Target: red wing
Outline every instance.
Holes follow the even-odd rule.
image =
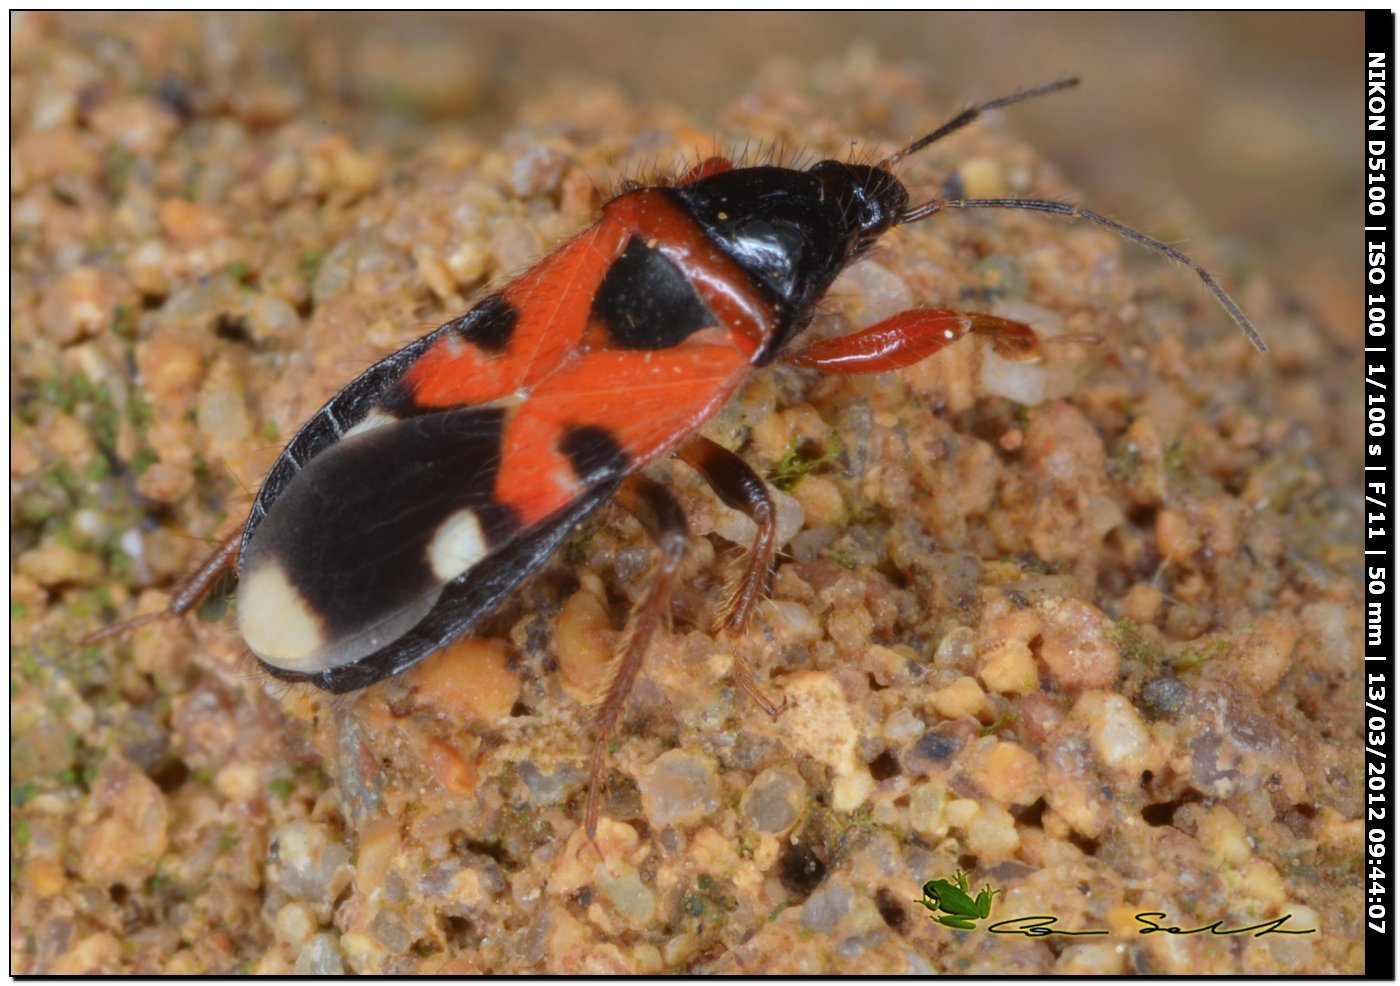
[[[498,400],[533,384],[552,372],[581,342],[596,287],[627,243],[630,233],[619,224],[605,219],[548,255],[489,301],[509,314],[509,327],[503,330],[504,344],[497,352],[472,340],[471,333],[446,333],[419,358],[401,379],[414,407],[419,410],[486,404]]]
[[[604,473],[631,472],[664,453],[720,409],[751,369],[745,354],[733,345],[693,340],[672,350],[642,352],[609,350],[588,353],[543,381],[517,409],[505,431],[505,460],[498,476],[497,495],[520,513],[525,524],[535,523],[558,511],[591,482],[582,469],[579,453],[570,454],[568,436],[586,431],[592,447],[589,453]]]

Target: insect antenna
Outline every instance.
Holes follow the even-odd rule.
[[[1000,108],[1033,98],[1070,88],[1079,84],[1079,78],[1070,77],[969,107],[935,130],[878,163],[876,167],[887,171],[900,161],[939,140],[972,123],[987,111]]]
[[[895,223],[904,224],[917,221],[946,209],[1002,208],[1035,211],[1083,219],[1108,229],[1127,239],[1188,267],[1197,274],[1227,313],[1259,352],[1266,353],[1268,348],[1258,331],[1239,307],[1206,269],[1183,253],[1156,239],[1107,217],[1073,204],[1046,200],[1007,198],[989,199],[935,199],[902,213]]]

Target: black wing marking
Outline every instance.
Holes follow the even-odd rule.
[[[325,622],[328,646],[358,638],[364,647],[375,626],[419,605],[457,574],[435,574],[428,549],[445,522],[466,510],[476,520],[488,551],[501,550],[520,529],[514,510],[494,498],[506,412],[498,407],[460,408],[389,423],[343,440],[305,465],[284,487],[244,545],[239,572],[246,577],[275,562],[304,601]],[[345,658],[357,658],[347,647]]]
[[[267,474],[252,508],[243,534],[242,549],[246,550],[250,539],[271,505],[301,469],[321,453],[339,441],[344,432],[363,420],[392,386],[436,339],[454,322],[444,326],[376,363],[338,393],[299,429]]]
[[[290,672],[264,664],[265,671],[284,681],[309,683],[336,694],[354,691],[401,672],[455,641],[499,604],[524,579],[542,566],[578,524],[609,500],[620,482],[620,477],[590,489],[560,515],[512,541],[508,548],[484,560],[446,587],[434,608],[416,627],[390,645],[352,663],[310,674]]]
[[[267,474],[252,508],[244,533],[242,548],[246,548],[251,535],[288,483],[311,461],[338,441],[344,433],[365,419],[369,412],[393,394],[395,386],[414,363],[445,334],[457,333],[469,341],[487,345],[507,339],[515,321],[509,309],[503,311],[500,296],[493,295],[475,306],[471,310],[374,364],[333,397],[299,429]],[[404,409],[396,406],[393,411],[401,416]]]

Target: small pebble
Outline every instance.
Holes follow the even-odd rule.
[[[252,428],[241,373],[230,360],[220,358],[211,366],[200,388],[196,417],[198,427],[219,454],[227,457],[237,452],[251,440]]]
[[[806,475],[799,480],[792,492],[794,497],[802,507],[805,521],[808,525],[813,527],[840,524],[845,515],[845,505],[839,486],[829,478],[816,475]]]
[[[476,766],[473,761],[464,757],[456,747],[435,740],[427,744],[424,761],[434,777],[449,794],[459,797],[467,796],[476,790],[478,778]]]
[[[1154,625],[1162,609],[1164,598],[1160,590],[1146,583],[1137,583],[1128,592],[1120,604],[1122,614],[1133,622],[1144,626]]]
[[[944,816],[944,807],[947,801],[947,789],[942,783],[929,782],[918,785],[909,794],[909,819],[911,827],[916,831],[934,838],[942,838],[947,832],[949,826]]]
[[[857,327],[867,327],[916,306],[916,299],[907,281],[900,275],[874,260],[867,258],[849,266],[839,276],[827,295],[845,308],[848,316]]]
[[[984,156],[968,158],[957,167],[957,174],[962,186],[964,195],[969,198],[994,198],[1007,196],[1009,192],[1003,161]]]
[[[1163,757],[1155,746],[1144,722],[1127,698],[1116,693],[1086,692],[1076,701],[1073,712],[1074,717],[1088,724],[1091,742],[1100,763],[1112,770],[1139,777],[1144,770],[1159,770]]]
[[[827,621],[828,634],[841,652],[846,655],[854,655],[868,644],[873,625],[873,619],[865,606],[842,606],[835,608]]]
[[[949,631],[939,642],[934,655],[934,665],[939,668],[961,669],[969,666],[975,654],[977,632],[967,626],[958,626]]]
[[[1158,550],[1165,559],[1179,565],[1189,565],[1196,554],[1202,548],[1201,533],[1191,522],[1182,511],[1168,508],[1157,511],[1155,526],[1155,537]]]
[[[758,775],[746,790],[740,801],[740,810],[752,826],[761,833],[782,834],[792,827],[800,818],[807,805],[807,787],[800,774],[792,766],[784,765],[767,769]]]
[[[1026,695],[1039,689],[1039,676],[1030,644],[1041,631],[1041,621],[1035,613],[1029,610],[1013,610],[984,621],[977,630],[977,675],[989,690],[1004,695]]]
[[[998,741],[989,737],[990,743],[983,741],[974,749],[969,772],[972,779],[994,799],[1004,805],[1032,805],[1044,791],[1044,771],[1036,756],[1017,743]]]
[[[768,599],[761,605],[772,616],[773,622],[777,624],[794,639],[806,643],[810,643],[820,639],[823,634],[821,623],[809,607],[790,600]]]
[[[561,608],[554,625],[553,652],[559,665],[561,683],[566,694],[576,702],[589,703],[600,697],[608,678],[608,670],[617,638],[603,595],[602,584],[594,576],[581,589],[569,597]]]
[[[45,587],[51,587],[63,584],[91,585],[100,580],[103,574],[103,563],[94,556],[56,542],[50,542],[20,554],[15,563],[17,571]]]
[[[973,824],[964,826],[964,844],[968,852],[979,857],[982,864],[1010,858],[1020,846],[1021,840],[1012,816],[1007,810],[989,803],[983,805]]]
[[[964,741],[956,735],[934,731],[928,731],[921,736],[910,752],[911,766],[921,770],[920,761],[932,765],[944,765],[951,761],[952,757],[964,746]]]
[[[615,878],[605,878],[597,885],[622,918],[635,927],[643,927],[653,919],[656,903],[655,894],[642,882],[635,869],[628,867]]]
[[[410,944],[408,931],[401,916],[396,911],[384,910],[377,914],[369,925],[369,930],[378,942],[391,952],[398,954],[404,952]]]
[[[949,685],[930,693],[930,703],[937,713],[946,718],[957,718],[963,716],[978,717],[986,709],[986,696],[976,679],[969,676],[964,676],[957,679]]]
[[[569,163],[568,156],[544,143],[531,141],[527,149],[512,161],[508,172],[507,187],[512,194],[519,198],[528,198],[549,194],[557,188]]]
[[[168,236],[182,249],[189,250],[202,246],[226,234],[228,230],[227,222],[219,210],[180,198],[171,198],[162,203],[159,210],[160,221]]]
[[[926,728],[925,723],[909,709],[902,707],[895,710],[886,720],[883,727],[883,734],[888,741],[898,744],[913,740],[917,737],[921,736]]]
[[[510,666],[510,645],[504,640],[467,637],[456,642],[421,664],[412,672],[418,698],[431,706],[437,713],[450,719],[463,719],[492,724],[507,717],[522,691],[520,677]]]
[[[12,478],[21,478],[29,475],[39,468],[43,460],[30,442],[16,435],[12,435],[10,439],[10,474]]]
[[[192,471],[182,467],[159,462],[155,462],[146,467],[136,479],[135,486],[138,493],[143,497],[157,503],[175,503],[183,499],[194,486],[195,477]]]
[[[854,722],[851,709],[841,685],[830,673],[813,671],[795,675],[787,679],[784,690],[785,703],[779,718],[780,728],[792,744],[805,754],[828,765],[840,776],[848,775],[856,769],[855,750],[859,732]]]
[[[1183,706],[1189,693],[1189,688],[1181,679],[1168,675],[1152,679],[1143,686],[1140,696],[1144,705],[1159,713],[1172,714],[1178,712]]]
[[[329,932],[323,932],[313,936],[302,949],[293,967],[293,971],[296,975],[343,976],[345,971],[337,937]]]
[[[831,804],[833,810],[840,812],[847,812],[855,810],[863,804],[875,788],[875,781],[870,772],[862,767],[858,767],[851,773],[838,776],[833,780]]]
[[[532,796],[533,802],[538,805],[552,805],[562,803],[573,789],[584,779],[583,773],[569,764],[560,764],[550,773],[544,773],[531,761],[521,761],[517,766],[517,770]]]
[[[800,920],[802,927],[809,931],[826,935],[831,934],[850,910],[854,894],[850,887],[840,884],[832,884],[813,893],[804,903],[801,909]]]
[[[1263,695],[1273,690],[1289,669],[1299,633],[1291,624],[1276,617],[1262,616],[1257,619],[1231,650],[1229,658],[1216,663],[1222,673],[1254,695]]]
[[[84,879],[100,884],[120,883],[136,887],[152,875],[169,845],[169,810],[164,796],[156,784],[125,759],[110,754],[101,764],[93,784],[92,799],[99,812],[99,820],[84,836],[78,868]]]
[[[150,239],[141,242],[130,250],[125,257],[125,266],[133,284],[141,293],[162,299],[170,291],[173,263],[168,245],[161,239]]]
[[[293,901],[284,905],[278,912],[275,919],[275,927],[279,941],[295,949],[301,949],[319,927],[319,922],[313,909],[305,903],[298,901]]]
[[[656,827],[690,824],[700,821],[719,807],[719,782],[712,763],[707,759],[680,749],[665,752],[643,770],[638,780],[643,808],[650,824]]]
[[[26,892],[34,895],[40,899],[47,899],[57,895],[67,886],[68,882],[63,866],[51,860],[37,860],[25,867],[20,883],[21,888]]]
[[[994,396],[1002,397],[1024,407],[1034,407],[1044,403],[1050,394],[1050,368],[1043,362],[1031,362],[1007,359],[997,353],[989,347],[984,353],[980,381],[981,389]],[[1018,431],[1017,438],[1012,440],[1012,447],[1018,449],[1023,445],[1024,435]]]
[[[1044,613],[1040,656],[1057,685],[1065,691],[1076,692],[1113,687],[1119,675],[1120,655],[1109,636],[1111,625],[1106,616],[1093,605],[1077,599],[1068,599],[1047,608]]]
[[[96,335],[110,324],[113,309],[118,299],[117,289],[114,278],[96,267],[80,266],[64,272],[45,290],[40,309],[46,335],[62,346],[72,343],[85,336]]]
[[[280,881],[282,889],[291,896],[317,902],[329,902],[337,890],[349,876],[348,867],[351,853],[343,843],[333,838],[328,826],[299,818],[283,826],[274,836],[280,868]]]

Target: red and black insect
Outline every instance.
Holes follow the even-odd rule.
[[[222,571],[238,566],[240,631],[263,667],[276,678],[345,693],[402,671],[463,635],[545,561],[582,520],[612,498],[637,517],[661,548],[647,596],[636,610],[598,713],[586,825],[594,832],[605,740],[616,725],[652,638],[664,618],[688,542],[686,519],[674,496],[640,470],[671,453],[708,479],[722,501],[752,517],[758,531],[723,619],[723,630],[742,633],[766,588],[776,548],[774,503],[763,480],[738,456],[696,433],[756,370],[779,359],[819,372],[856,373],[906,368],[971,332],[984,335],[1006,356],[1035,358],[1039,341],[1030,326],[989,315],[945,310],[907,311],[856,333],[791,350],[837,275],[893,228],[951,209],[1018,208],[1088,219],[1193,268],[1260,351],[1265,348],[1250,323],[1203,268],[1156,240],[1078,207],[1040,200],[935,198],[916,205],[894,171],[896,163],[995,108],[1075,85],[1068,79],[973,107],[899,152],[874,165],[823,160],[806,169],[735,166],[721,157],[706,159],[673,185],[630,188],[604,205],[600,220],[462,316],[381,361],[350,383],[300,429],[266,477],[244,528],[180,589],[164,616],[187,612]],[[771,714],[777,710],[736,657],[735,682]]]

